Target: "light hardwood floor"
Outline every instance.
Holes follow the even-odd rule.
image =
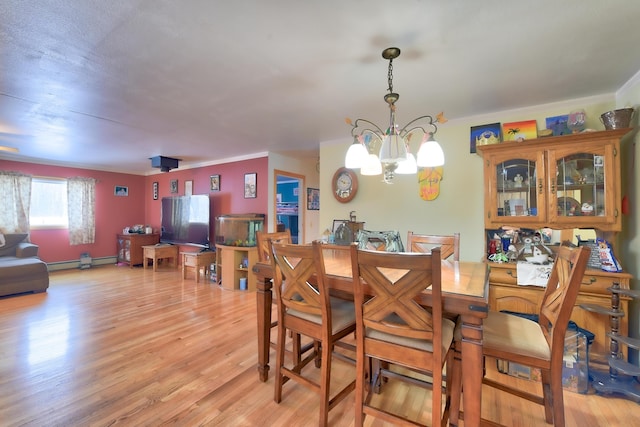
[[[155,273],[150,269],[105,266],[82,270],[51,272],[51,285],[47,293],[0,298],[0,426],[160,426],[317,426],[318,406],[316,395],[304,387],[291,383],[285,385],[282,404],[273,402],[273,374],[267,383],[259,383],[257,371],[255,293],[226,290],[205,281],[197,285],[192,278],[182,279],[178,270],[162,269]],[[567,426],[640,425],[640,406],[628,400],[565,392]],[[544,426],[543,408],[485,387],[483,391],[483,416],[510,426]],[[417,418],[426,418],[428,411],[421,408],[427,392],[402,384],[391,384],[383,389],[392,406],[413,414]],[[353,426],[353,400],[352,395],[330,412],[331,426]],[[335,383],[347,381],[354,375],[352,366],[335,359]],[[509,379],[530,388],[536,385],[524,380]],[[367,419],[367,426],[386,426],[379,421]]]

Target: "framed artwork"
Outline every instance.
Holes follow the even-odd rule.
[[[569,115],[562,115],[550,117],[546,117],[546,128],[552,130],[552,135],[555,136],[572,134],[571,130],[567,126]]]
[[[537,139],[537,124],[536,120],[528,120],[524,121],[503,123],[503,135],[504,141],[516,141],[521,142],[528,139]]]
[[[503,142],[502,141],[501,123],[493,123],[484,125],[472,126],[470,129],[470,153],[476,153],[476,147],[479,145],[485,145]]]
[[[153,182],[152,187],[153,200],[157,200],[158,199],[159,183],[157,182]]]
[[[214,175],[210,176],[210,190],[213,191],[220,191],[220,175],[216,174],[218,175]]]
[[[114,188],[114,195],[117,196],[128,196],[128,187],[124,186],[117,186],[117,184]]]
[[[257,173],[247,173],[244,177],[244,198],[257,198]]]
[[[178,193],[178,180],[176,179],[170,181],[170,193],[174,194],[177,193]]]
[[[319,210],[319,189],[315,188],[307,188],[307,209],[310,210]]]
[[[346,224],[350,221],[348,220],[342,220],[334,219],[333,221],[333,225],[332,232],[335,233],[340,226],[340,225],[345,224]]]
[[[185,181],[185,196],[191,196],[193,193],[193,180],[189,180]]]

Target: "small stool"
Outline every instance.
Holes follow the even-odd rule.
[[[143,268],[147,269],[148,259],[152,259],[153,271],[157,271],[158,260],[163,259],[169,259],[173,267],[177,267],[178,257],[178,247],[173,245],[166,245],[161,244],[157,245],[148,245],[142,246],[143,250]]]
[[[200,269],[204,268],[205,277],[210,273],[210,265],[215,262],[215,251],[206,251],[204,252],[181,252],[182,256],[182,273],[183,279],[186,279],[187,272],[187,268],[194,268],[196,283],[199,283]]]

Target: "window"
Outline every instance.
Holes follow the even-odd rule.
[[[67,181],[63,179],[43,178],[38,178],[34,177],[32,181],[31,194],[30,219],[30,226],[34,228],[68,228],[67,202]]]

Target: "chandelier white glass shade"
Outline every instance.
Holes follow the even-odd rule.
[[[349,148],[345,158],[345,167],[352,169],[361,169],[361,175],[378,175],[384,173],[384,182],[391,183],[395,174],[416,174],[419,167],[432,167],[444,165],[444,152],[434,138],[437,128],[436,123],[446,123],[442,112],[434,118],[428,115],[418,117],[401,128],[396,124],[395,115],[395,103],[399,98],[399,94],[393,92],[392,61],[400,55],[400,48],[386,48],[382,54],[383,58],[389,61],[388,72],[388,92],[384,98],[389,107],[390,113],[389,125],[386,132],[369,120],[363,119],[358,119],[353,122],[347,118],[346,123],[352,126],[351,133],[355,141]],[[409,143],[412,136],[419,131],[423,134],[423,139],[416,157],[410,152]],[[377,146],[381,147],[377,151],[369,148]]]

